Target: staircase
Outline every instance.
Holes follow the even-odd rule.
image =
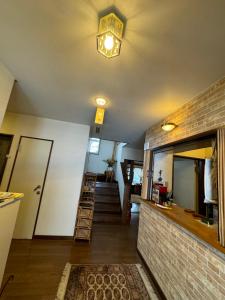
[[[104,182],[96,182],[95,199],[94,216],[94,220],[93,218],[94,223],[107,223],[116,224],[121,223],[121,215],[122,215],[119,195],[118,184],[113,182],[114,183]]]

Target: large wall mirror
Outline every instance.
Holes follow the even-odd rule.
[[[157,202],[161,205],[166,205],[167,202],[172,202],[188,211],[200,216],[207,222],[215,223],[217,219],[217,164],[216,141],[216,135],[212,134],[212,135],[194,140],[170,146],[170,147],[158,149],[153,152],[153,174],[152,178],[153,182],[152,187],[151,199]]]

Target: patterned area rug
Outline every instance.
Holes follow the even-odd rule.
[[[141,265],[127,264],[101,265],[72,265],[68,263],[65,268],[63,274],[58,290],[56,300],[123,300],[154,300],[158,299],[151,284],[148,279]]]

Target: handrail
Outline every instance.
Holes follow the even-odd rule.
[[[126,164],[124,163],[126,162],[121,162],[121,167],[122,173],[124,184],[128,183],[127,168]]]
[[[121,162],[121,166],[123,178],[124,180],[124,184],[128,183],[132,184],[133,180],[134,172],[135,161],[133,160],[126,160],[125,158],[124,162]],[[129,170],[129,177],[128,174],[128,168]]]
[[[131,186],[133,181],[134,173],[134,167],[135,161],[133,160],[126,160],[125,158],[124,162],[121,162],[121,167],[124,183],[125,186],[124,189],[123,205],[122,212],[122,219],[124,224],[129,224],[131,219],[131,201],[130,203],[131,195]],[[128,175],[128,171],[129,169],[129,173]]]

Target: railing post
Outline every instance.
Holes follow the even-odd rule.
[[[122,216],[122,220],[123,224],[130,224],[131,216],[131,210],[130,195],[131,185],[128,183],[125,184],[124,192],[123,207]]]

